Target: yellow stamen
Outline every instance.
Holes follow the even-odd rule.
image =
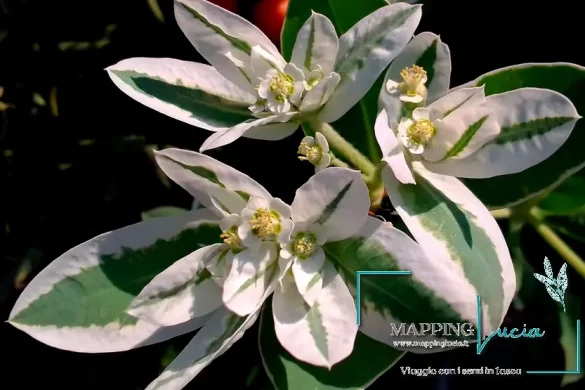
[[[410,136],[410,140],[415,143],[425,145],[429,142],[436,133],[436,129],[430,121],[426,119],[422,119],[414,122],[408,129],[408,135]]]
[[[229,228],[230,229],[225,230],[221,233],[219,237],[222,239],[225,244],[229,245],[231,249],[240,249],[242,246],[242,241],[241,241],[239,236],[238,235],[238,227],[234,225]]]
[[[400,73],[403,80],[399,85],[401,91],[409,96],[423,95],[426,91],[426,87],[424,86],[425,80],[427,73],[421,66],[414,65],[410,68],[404,68]]]
[[[283,99],[289,96],[293,93],[294,89],[294,81],[291,75],[280,73],[272,79],[269,86],[270,89],[277,99]]]
[[[302,156],[297,157],[302,161],[308,161],[316,165],[321,161],[323,155],[322,148],[317,144],[310,146],[305,142],[301,142],[301,143],[298,149],[298,154]]]
[[[293,253],[299,258],[304,260],[311,256],[317,248],[319,246],[316,244],[317,238],[313,233],[304,233],[302,232],[297,234],[293,240],[291,247]]]
[[[228,230],[223,231],[220,237],[223,241],[225,244],[229,245],[231,249],[239,249],[243,246],[241,246],[241,241],[237,233],[237,231],[238,227],[234,225],[235,226],[231,226]]]
[[[252,229],[252,233],[262,239],[271,239],[281,231],[280,216],[276,211],[260,208],[256,210],[253,216],[249,221]]]

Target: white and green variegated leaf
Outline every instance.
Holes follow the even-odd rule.
[[[225,352],[242,337],[246,330],[252,326],[258,317],[258,311],[246,317],[240,317],[225,308],[219,308],[211,317],[205,325],[163,372],[159,377],[149,384],[147,390],[180,389],[184,387],[197,375],[214,360]]]
[[[274,290],[275,280],[272,281],[259,303],[249,315],[241,317],[225,308],[221,308],[216,311],[205,325],[195,336],[183,350],[163,372],[160,376],[150,383],[146,390],[178,390],[184,387],[207,366],[233,346],[255,322],[259,315],[263,303]]]
[[[417,185],[404,185],[397,181],[389,169],[384,169],[382,176],[389,197],[396,210],[428,258],[435,264],[441,264],[441,269],[445,270],[450,269],[455,275],[459,275],[459,291],[469,291],[460,295],[474,297],[477,293],[481,298],[483,313],[483,329],[489,334],[499,327],[514,295],[516,280],[512,262],[504,237],[496,221],[485,207],[457,178],[434,174],[426,170],[419,163],[413,163]],[[467,310],[473,310],[474,304],[468,302]]]
[[[196,199],[194,199],[191,206],[191,210],[196,210],[200,209],[205,208],[201,202]]]
[[[263,365],[273,385],[276,390],[299,389],[328,390],[362,390],[368,387],[381,375],[401,359],[404,353],[371,338],[360,332],[357,333],[352,352],[350,356],[329,368],[317,366],[297,360],[283,347],[276,336],[272,305],[268,301],[263,309],[260,321],[259,338],[259,344]]]
[[[278,50],[270,40],[255,26],[243,18],[219,6],[204,0],[175,0],[175,15],[178,25],[189,40],[201,55],[225,77],[244,90],[253,93],[253,87],[250,83],[251,75],[245,68],[238,67],[228,58],[228,54],[242,62],[248,62],[253,48],[258,46],[272,56],[283,66],[284,62]]]
[[[431,108],[443,117],[445,117],[457,110],[469,108],[485,104],[485,91],[483,86],[477,87],[461,88],[451,91],[434,102],[427,108]]]
[[[296,191],[295,198],[291,205],[292,220],[296,223],[313,223],[321,225],[327,241],[335,241],[346,238],[356,232],[365,221],[370,205],[368,189],[361,177],[360,172],[345,168],[331,167],[317,173],[312,177]]]
[[[348,31],[339,38],[339,52],[338,50],[334,71],[341,75],[341,80],[332,96],[319,114],[319,120],[329,123],[335,121],[340,118],[363,97],[388,65],[404,48],[412,36],[420,21],[422,14],[420,5],[409,5],[405,3],[398,3],[380,8],[358,22]]]
[[[545,160],[520,172],[511,174],[481,179],[466,179],[465,184],[491,209],[495,209],[509,207],[525,201],[557,186],[570,176],[585,166],[585,156],[582,152],[582,146],[585,142],[585,124],[584,120],[578,120],[568,139],[551,155]],[[558,92],[570,99],[579,114],[583,115],[585,111],[585,96],[582,92],[585,87],[585,67],[568,63],[527,63],[499,69],[486,74],[457,88],[479,86],[485,86],[485,94],[488,96],[529,87],[546,89]],[[494,191],[493,188],[505,188],[505,191]]]
[[[442,42],[439,36],[430,32],[422,32],[413,38],[403,50],[390,65],[384,79],[384,86],[380,92],[379,103],[379,109],[385,108],[390,121],[397,123],[402,115],[402,103],[398,98],[390,96],[386,90],[385,86],[387,81],[390,80],[397,82],[401,82],[400,72],[405,68],[415,65],[422,67],[427,73],[427,80],[426,85],[428,92],[426,100],[427,104],[429,104],[446,94],[449,89],[451,73],[451,61],[450,52],[448,46]]]
[[[258,250],[246,249],[234,256],[233,263],[229,274],[223,286],[223,294],[222,298],[225,305],[228,309],[237,314],[242,316],[250,314],[263,298],[266,290],[269,286],[278,268],[278,248],[276,242],[262,242],[262,244]]]
[[[312,11],[311,15],[299,31],[292,53],[291,62],[301,69],[305,69],[309,71],[315,70],[321,68],[326,77],[333,71],[339,46],[337,34],[331,21],[324,15]]]
[[[178,260],[148,283],[140,293],[131,303],[126,312],[135,317],[164,326],[176,325],[197,317],[202,317],[214,311],[223,305],[221,288],[208,269],[209,265],[225,251],[224,245],[220,243],[203,247]]]
[[[132,301],[154,277],[178,260],[199,248],[219,242],[221,233],[215,215],[206,210],[198,210],[194,212],[171,217],[152,219],[98,236],[70,250],[55,260],[33,279],[20,296],[14,306],[8,320],[11,324],[40,341],[53,347],[79,352],[109,352],[126,350],[163,341],[198,328],[205,323],[206,318],[199,318],[173,327],[163,327],[129,316],[125,311]]]
[[[517,173],[538,164],[556,152],[568,139],[577,121],[580,117],[571,101],[563,95],[552,90],[533,88],[522,88],[513,91],[491,95],[486,98],[486,107],[490,108],[495,112],[501,129],[498,135],[471,155],[463,159],[457,160],[452,159],[427,167],[433,172],[468,178],[486,178]]]
[[[155,158],[158,165],[165,174],[188,192],[205,206],[221,215],[228,213],[239,213],[244,207],[248,199],[252,196],[257,196],[265,198],[271,198],[270,194],[258,183],[246,175],[229,166],[201,153],[173,148],[155,152]]]
[[[347,0],[289,0],[286,16],[281,35],[281,49],[284,57],[289,61],[300,30],[314,12],[324,15],[331,21],[335,28],[338,37],[343,35],[362,19],[381,8],[389,5],[383,0],[361,0],[358,7],[348,7]],[[377,101],[383,79],[381,75],[365,95],[340,119],[332,124],[336,131],[368,158],[374,161],[379,161],[381,157],[374,138],[374,131],[373,127],[377,114]],[[314,136],[314,128],[302,124],[305,135]],[[339,152],[332,146],[332,153]],[[356,127],[363,130],[356,132]]]
[[[194,126],[207,130],[216,131],[234,126],[251,118],[251,114],[248,107],[256,101],[253,94],[242,90],[222,76],[217,70],[208,65],[167,58],[130,58],[122,61],[106,69],[114,84],[123,92],[135,100],[159,112]]]
[[[405,184],[415,184],[415,182],[409,160],[406,159],[409,154],[403,144],[398,138],[390,126],[386,110],[382,109],[376,119],[375,126],[375,136],[383,156],[383,160],[392,170],[399,181]]]
[[[332,260],[355,296],[357,292],[357,271],[410,271],[411,275],[360,275],[360,331],[374,339],[396,348],[393,341],[414,340],[413,336],[400,336],[392,334],[392,325],[399,327],[403,324],[430,322],[459,324],[467,322],[476,323],[476,290],[459,269],[443,258],[428,257],[418,244],[403,232],[370,216],[359,232],[353,236],[344,240],[332,243],[326,243],[324,247],[328,259]],[[409,348],[414,352],[437,352],[437,349]],[[421,340],[421,336],[416,336],[416,340]]]
[[[435,166],[457,166],[464,163],[468,157],[476,154],[481,147],[498,136],[501,129],[495,111],[485,106],[471,107],[459,108],[437,123],[436,127],[437,133],[423,153],[424,160],[429,170],[433,170]],[[428,107],[432,109],[432,105]]]
[[[329,368],[346,358],[351,354],[358,329],[356,322],[356,310],[353,298],[343,279],[336,270],[332,263],[326,262],[324,267],[323,284],[320,292],[312,306],[308,306],[296,286],[292,277],[285,277],[282,282],[281,287],[276,289],[272,303],[273,316],[276,335],[281,345],[298,360],[317,366]]]
[[[289,113],[271,116],[259,119],[249,119],[231,128],[218,131],[209,136],[200,147],[200,152],[220,147],[233,142],[241,137],[248,136],[249,132],[253,132],[251,138],[270,140],[279,140],[292,134],[299,126],[297,122],[289,122],[281,123],[285,120],[288,120],[293,117],[295,113]]]
[[[179,207],[171,206],[161,206],[156,208],[145,211],[141,213],[141,219],[146,220],[155,218],[166,217],[180,214],[190,211]],[[194,211],[197,208],[193,208]]]

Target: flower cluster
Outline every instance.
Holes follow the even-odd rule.
[[[404,50],[393,62],[387,72],[385,87],[380,96],[381,110],[376,123],[376,137],[384,155],[383,159],[389,166],[398,180],[406,185],[416,183],[411,165],[417,163],[429,171],[445,175],[468,178],[487,178],[499,175],[519,172],[543,160],[560,147],[580,117],[570,100],[561,94],[551,90],[532,88],[520,88],[496,95],[486,96],[485,85],[478,86],[466,85],[449,90],[451,66],[450,54],[445,44],[434,34],[425,32],[414,37]],[[515,152],[510,144],[504,153],[497,138],[506,138],[522,126],[537,133],[539,122],[546,127],[545,120],[565,117],[560,126],[552,128],[560,135],[557,140],[537,144],[541,149],[539,158]],[[416,62],[429,48],[438,46],[437,58],[431,66],[436,70],[431,81],[426,69]]]
[[[307,136],[303,138],[298,149],[299,159],[307,161],[314,165],[317,172],[329,166],[332,161],[332,154],[329,149],[329,145],[327,139],[320,133],[316,131],[315,137]]]
[[[339,39],[332,23],[326,16],[313,12],[300,29],[288,64],[267,36],[246,20],[204,0],[177,0],[174,5],[177,22],[196,49],[212,66],[167,59],[138,58],[125,60],[107,69],[114,83],[123,91],[136,100],[175,118],[214,132],[201,146],[200,152],[226,145],[243,136],[268,140],[277,140],[290,136],[298,127],[300,122],[312,119],[324,122],[332,122],[343,116],[370,88],[384,69],[408,42],[421,17],[420,6],[413,6],[403,3],[383,7],[362,20]],[[206,111],[190,110],[172,98],[176,85],[185,86],[198,93],[197,103],[207,106],[219,103]],[[136,76],[164,81],[164,88],[157,89],[156,93],[136,82]]]
[[[274,114],[282,114],[290,112],[310,112],[319,108],[329,99],[340,80],[339,74],[330,71],[325,77],[325,72],[319,64],[315,70],[308,70],[304,67],[300,68],[292,62],[283,66],[283,58],[277,59],[262,51],[261,47],[255,46],[250,57],[249,78],[256,81],[253,86],[256,90],[258,95],[256,103],[249,108],[258,118]]]
[[[132,315],[152,322],[171,325],[208,314],[222,305],[240,317],[253,314],[266,298],[266,292],[275,289],[273,307],[276,335],[283,345],[298,359],[312,364],[330,367],[351,353],[353,340],[357,331],[355,305],[351,294],[325,253],[324,244],[343,240],[356,234],[368,219],[369,199],[368,190],[357,171],[344,168],[331,168],[320,171],[299,188],[291,206],[271,196],[265,189],[242,173],[202,154],[175,149],[166,149],[155,154],[157,163],[168,176],[186,189],[198,188],[205,192],[196,194],[218,216],[222,242],[204,247],[178,261],[148,284],[132,303],[128,311]],[[298,338],[313,339],[309,327],[304,323],[310,311],[318,311],[320,316],[336,315],[337,321],[325,325],[331,334],[327,342],[335,353],[325,353],[298,343]],[[178,288],[188,280],[200,279],[201,269],[206,269],[205,276],[223,289],[218,289],[202,280],[190,291],[191,301],[177,305]],[[188,174],[186,167],[203,167],[217,173],[225,187],[216,186],[193,174]],[[238,192],[243,189],[242,183],[246,183],[246,203]],[[334,289],[335,301],[327,302],[330,289]],[[293,321],[290,312],[305,313]],[[204,311],[199,311],[199,302],[206,302]]]

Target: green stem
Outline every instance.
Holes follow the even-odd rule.
[[[376,164],[374,172],[369,176],[368,177],[368,181],[367,179],[366,183],[368,186],[373,188],[382,184],[382,179],[381,174],[383,169],[385,165],[385,163],[381,161],[377,164]]]
[[[351,144],[347,141],[328,124],[319,122],[313,120],[305,123],[309,125],[310,129],[315,132],[320,132],[327,140],[331,148],[340,156],[354,167],[362,172],[366,177],[370,177],[374,174],[375,168],[368,158],[362,154]]]
[[[331,161],[330,165],[338,167],[347,168],[349,168],[349,165],[342,161],[337,158],[333,157]]]
[[[509,247],[516,276],[516,291],[520,292],[522,287],[526,265],[526,260],[521,245],[520,239],[521,233],[525,224],[524,220],[518,220],[512,217],[509,222],[508,233],[506,239]]]
[[[547,243],[559,253],[564,260],[584,278],[585,278],[585,261],[566,244],[539,216],[537,212],[531,210],[527,216],[528,221]]]
[[[383,162],[379,162],[376,166],[374,171],[372,175],[366,178],[365,182],[369,190],[370,195],[370,199],[372,203],[372,207],[379,207],[381,203],[384,192],[384,188],[382,180],[381,172],[385,165]]]
[[[510,218],[511,212],[511,210],[507,208],[505,208],[503,209],[491,210],[490,212],[495,219],[505,219]]]

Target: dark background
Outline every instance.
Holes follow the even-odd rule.
[[[67,0],[0,0],[0,85],[6,90],[0,100],[12,106],[0,115],[0,318],[7,319],[12,305],[27,282],[58,255],[95,235],[139,221],[141,212],[164,204],[188,208],[192,200],[186,192],[160,177],[148,150],[170,146],[196,150],[210,133],[171,119],[132,100],[113,85],[103,68],[129,57],[168,57],[193,61],[203,61],[175,24],[171,0],[158,0],[165,17],[165,24],[157,20],[145,0],[104,0],[91,2]],[[450,46],[453,65],[452,86],[459,85],[493,69],[524,62],[569,62],[585,65],[582,57],[584,1],[547,2],[519,1],[462,2],[427,0],[418,32],[431,30]],[[2,389],[22,388],[31,389],[55,387],[63,389],[143,389],[190,339],[189,335],[129,352],[95,355],[66,352],[46,346],[3,322],[0,327]],[[468,389],[470,385],[519,385],[558,389],[561,376],[415,378],[401,375],[400,366],[441,368],[502,367],[549,370],[564,370],[564,355],[558,342],[559,326],[554,302],[545,296],[530,295],[522,312],[511,308],[505,323],[525,323],[546,329],[547,337],[539,340],[492,341],[479,359],[473,349],[426,355],[408,355],[369,388],[383,389],[413,386],[423,389]],[[264,185],[274,195],[291,202],[295,190],[312,175],[312,167],[290,155],[282,157],[282,150],[294,150],[303,136],[300,131],[279,144],[243,139],[208,154],[246,173]],[[229,351],[201,373],[187,388],[269,389],[257,349],[257,325]],[[562,261],[530,228],[522,236],[527,259],[540,267],[543,255],[550,257],[555,270]],[[112,25],[107,45],[80,50],[62,50],[61,42],[94,42],[104,38],[107,25]],[[569,273],[571,293],[584,296],[583,281],[576,273]],[[239,12],[250,18],[254,0],[239,0]],[[260,373],[251,380],[248,374],[260,367]],[[583,379],[571,389],[584,388]],[[44,97],[44,103],[32,95],[36,93]],[[576,247],[579,254],[585,254],[584,247]]]

